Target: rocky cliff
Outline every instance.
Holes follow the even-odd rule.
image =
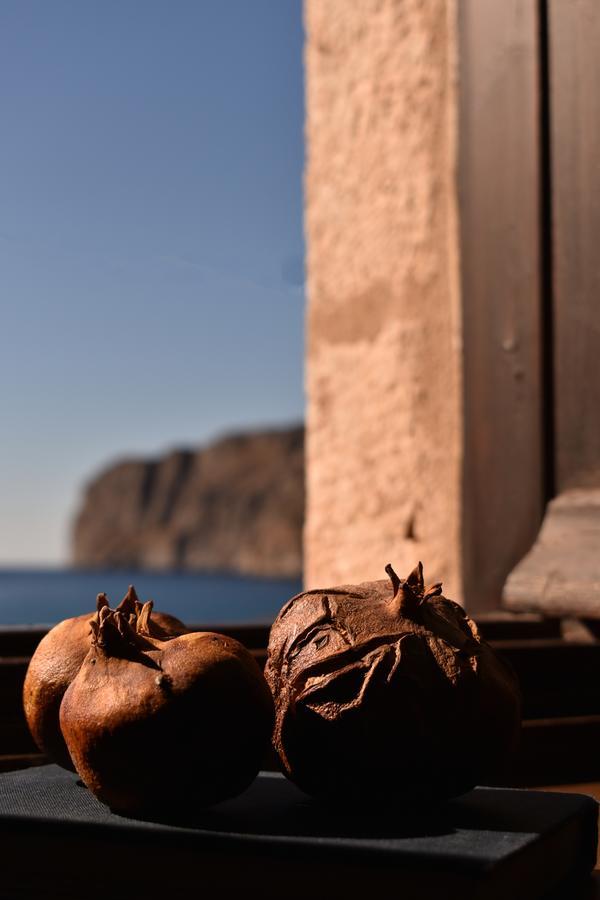
[[[285,430],[246,434],[225,438],[203,449],[172,452],[157,460],[128,460],[115,463],[88,484],[73,530],[73,563],[79,567],[142,567],[165,569],[217,570],[269,576],[297,576],[301,573],[304,500],[303,428]]]

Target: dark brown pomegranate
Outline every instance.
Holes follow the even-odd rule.
[[[23,696],[24,711],[29,728],[36,744],[51,760],[68,769],[74,768],[60,729],[59,710],[65,691],[78,672],[90,648],[91,634],[90,622],[95,614],[91,613],[62,621],[48,632],[39,644],[29,664],[24,683]],[[152,617],[153,636],[164,638],[184,633],[186,629],[183,623],[168,614],[157,612]],[[137,618],[142,608],[134,588],[130,586],[118,609],[128,617],[133,616]],[[97,609],[109,605],[105,594],[98,594]]]
[[[71,757],[83,782],[103,802],[120,813],[186,813],[240,793],[255,778],[269,743],[273,720],[273,701],[260,669],[249,652],[234,639],[209,632],[188,633],[165,640],[153,636],[151,603],[146,603],[135,623],[121,611],[102,607],[92,622],[93,635],[90,649],[78,673],[66,691],[60,709],[60,724]]]
[[[421,563],[404,581],[387,565],[388,580],[304,592],[285,605],[272,626],[265,674],[274,698],[276,713],[274,744],[287,776],[310,794],[349,803],[382,803],[393,800],[405,803],[431,798],[449,798],[497,775],[516,743],[520,726],[519,688],[513,672],[480,636],[475,624],[459,605],[442,596],[440,584],[425,588]]]

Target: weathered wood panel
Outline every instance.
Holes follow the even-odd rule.
[[[537,534],[542,515],[544,486],[542,422],[541,349],[539,46],[538,4],[531,0],[462,0],[459,6],[460,102],[459,143],[459,203],[460,207],[464,361],[464,595],[469,609],[496,607],[507,574],[530,547]]]
[[[535,608],[555,615],[569,613],[600,618],[600,380],[600,104],[597,93],[600,82],[600,3],[594,0],[548,0],[548,52],[549,66],[552,205],[553,319],[553,363],[555,482],[558,497],[549,505],[542,530],[534,548],[510,576],[505,589],[505,600],[516,609]]]
[[[549,0],[549,48],[552,112],[551,119],[554,245],[555,367],[557,482],[558,491],[573,487],[600,487],[600,98],[600,3],[596,0]]]

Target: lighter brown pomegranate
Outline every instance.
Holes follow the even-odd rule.
[[[91,636],[90,622],[95,614],[91,613],[62,621],[48,632],[38,646],[29,664],[24,682],[23,695],[24,711],[29,728],[36,744],[51,760],[70,770],[74,769],[59,725],[59,710],[65,691],[77,674],[90,648]],[[155,637],[165,637],[182,634],[186,631],[184,624],[174,617],[157,611],[152,618],[151,627]],[[134,588],[130,586],[118,609],[128,617],[133,616],[137,618],[142,608]],[[98,594],[97,609],[109,604],[105,594]]]
[[[517,681],[512,671],[481,637],[475,624],[459,605],[443,597],[440,584],[425,588],[421,563],[404,581],[388,566],[389,581],[378,581],[305,592],[288,601],[272,626],[265,674],[273,694],[276,710],[274,745],[287,775],[308,793],[346,803],[405,803],[453,796],[496,776],[516,743],[520,725],[520,701]]]
[[[71,758],[83,782],[102,801],[118,812],[139,814],[171,812],[186,813],[240,793],[255,778],[268,745],[273,719],[273,702],[262,673],[250,653],[234,639],[209,632],[188,633],[166,640],[156,639],[151,632],[151,603],[146,603],[134,629],[122,611],[102,607],[92,621],[93,643],[78,673],[66,691],[60,709],[60,723]]]

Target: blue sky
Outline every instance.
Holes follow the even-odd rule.
[[[302,212],[303,94],[301,0],[18,0],[2,0],[0,7],[0,415],[0,564],[58,563],[67,558],[69,522],[84,480],[115,457],[158,453],[172,446],[198,444],[233,429],[299,420],[303,415],[302,366],[304,301]]]

